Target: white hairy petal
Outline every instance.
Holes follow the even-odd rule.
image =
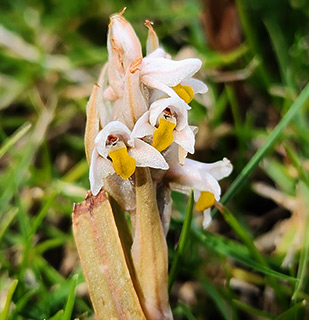
[[[193,132],[189,126],[186,126],[180,131],[175,130],[174,133],[174,141],[184,149],[188,152],[192,154],[194,153],[195,137]]]
[[[172,87],[177,85],[183,80],[191,77],[201,68],[202,62],[198,59],[192,58],[176,61],[164,58],[157,58],[145,57],[142,62],[142,66],[141,75],[142,79],[147,76],[160,82],[168,86]]]
[[[153,168],[166,170],[168,169],[168,165],[161,153],[159,152],[154,148],[148,144],[139,139],[135,139],[134,142],[134,148],[130,148],[127,153],[132,157],[136,159],[136,166],[139,167],[149,167]]]
[[[156,124],[159,116],[165,108],[169,107],[173,110],[172,111],[176,113],[177,117],[177,123],[176,128],[177,130],[181,130],[186,126],[188,125],[188,115],[187,110],[189,110],[190,106],[177,96],[177,97],[166,98],[160,99],[154,102],[150,107],[149,111],[150,111],[149,121],[154,127]]]
[[[147,111],[138,119],[133,129],[131,134],[131,138],[129,142],[131,145],[132,141],[132,138],[142,138],[146,136],[153,135],[153,133],[155,129],[149,122],[149,111]]]
[[[214,179],[220,180],[228,176],[229,176],[233,169],[233,167],[229,160],[225,157],[223,160],[215,162],[210,164],[206,163],[202,163],[191,159],[186,159],[185,161],[185,165],[196,168],[197,169],[202,171],[206,171],[216,178]]]
[[[161,48],[159,48],[149,54],[147,54],[147,58],[165,58],[166,54],[166,52]]]
[[[113,135],[120,138],[125,143],[129,140],[131,132],[130,131],[124,124],[119,121],[112,121],[107,124],[98,134],[95,139],[95,142],[96,148],[98,152],[102,157],[107,158],[108,154],[110,150],[106,148],[106,144],[107,138],[109,135]]]
[[[93,195],[97,195],[102,187],[103,187],[103,179],[113,173],[114,173],[114,169],[113,169],[111,161],[101,157],[98,153],[96,149],[94,149],[92,155],[92,157],[89,172],[89,176],[91,191]]]
[[[184,80],[180,83],[183,85],[190,86],[193,90],[195,94],[203,94],[207,92],[208,90],[208,89],[207,85],[203,82],[197,79],[191,78],[189,79]]]
[[[212,221],[211,213],[211,209],[209,208],[203,211],[203,222],[202,224],[204,229],[208,228]]]
[[[190,166],[185,163],[184,166],[178,164],[171,168],[168,173],[168,177],[170,181],[170,185],[171,189],[176,191],[188,193],[192,189],[202,191],[209,191],[214,194],[216,200],[219,201],[221,193],[221,189],[216,179],[209,173]]]
[[[143,75],[145,76],[141,76],[141,81],[148,87],[153,88],[151,89],[156,89],[166,94],[171,97],[178,97],[177,93],[171,88],[169,86],[154,78],[150,75]]]

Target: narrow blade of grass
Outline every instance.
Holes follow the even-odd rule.
[[[262,264],[262,265],[265,264],[265,260],[255,246],[253,241],[247,232],[243,228],[239,223],[235,217],[227,208],[223,206],[219,203],[217,203],[216,206],[217,208],[223,216],[225,220],[231,227],[238,236],[242,242],[246,245],[251,254],[256,260],[258,262]]]
[[[230,226],[238,236],[242,242],[246,245],[249,251],[256,261],[264,267],[267,268],[268,266],[267,262],[255,246],[253,241],[249,234],[244,230],[235,217],[228,209],[219,203],[215,203],[217,208],[223,216],[225,220]],[[282,293],[278,286],[276,280],[270,276],[267,277],[268,282],[275,292],[278,298],[282,304],[284,303]]]
[[[0,148],[0,159],[19,139],[20,139],[28,132],[32,125],[28,122],[26,122],[19,128],[8,138],[7,138],[3,144]]]
[[[58,194],[54,193],[47,199],[46,200],[44,205],[35,218],[32,222],[31,233],[31,237],[33,237],[39,227],[42,223],[49,209],[53,203],[57,195]]]
[[[290,308],[284,312],[274,319],[275,320],[282,320],[301,319],[305,319],[305,315],[301,313],[303,313],[305,312],[305,308],[307,305],[307,304],[306,300],[303,300]]]
[[[78,274],[75,274],[72,278],[70,289],[68,297],[65,308],[64,314],[62,318],[64,320],[70,320],[71,318],[72,313],[74,304],[75,303],[76,291],[77,282],[78,278]]]
[[[18,283],[18,280],[16,279],[14,280],[13,280],[8,291],[5,303],[4,308],[0,316],[0,320],[7,320],[9,316],[10,306],[13,294],[14,294],[16,287]]]
[[[261,160],[270,149],[275,143],[278,139],[283,131],[297,113],[309,98],[309,84],[303,89],[303,90],[298,97],[291,106],[288,112],[287,112],[279,123],[268,137],[263,145],[254,155],[248,163],[243,169],[222,198],[221,201],[222,204],[227,204],[231,200],[244,184],[254,170]]]
[[[246,45],[241,45],[234,50],[228,53],[224,53],[224,54],[213,51],[209,51],[205,54],[206,58],[205,65],[206,68],[211,68],[222,67],[222,66],[231,64],[235,62],[242,57],[248,52],[248,46]]]
[[[186,305],[183,303],[179,302],[177,306],[173,311],[174,316],[181,316],[181,317],[185,316],[187,320],[196,320],[196,319],[190,310],[190,308]]]
[[[172,263],[169,274],[168,285],[169,293],[175,280],[178,272],[180,259],[183,254],[185,247],[187,243],[190,231],[191,222],[192,222],[193,207],[194,199],[193,192],[192,190],[189,198],[185,216],[185,218],[181,232],[178,246],[176,250],[175,256]]]
[[[256,317],[264,319],[271,319],[271,320],[275,318],[274,316],[267,313],[261,310],[255,308],[247,304],[235,299],[233,299],[232,302],[240,309],[249,313],[250,314],[254,315]]]
[[[0,242],[5,232],[13,221],[17,214],[18,210],[17,208],[13,208],[3,215],[3,219],[1,219],[0,228]]]
[[[17,317],[19,313],[27,304],[30,299],[37,293],[38,289],[32,289],[27,292],[21,297],[18,300],[15,305],[15,307],[10,316],[10,319],[12,320],[17,319]]]
[[[62,238],[58,239],[59,238],[53,238],[55,239],[51,239],[41,242],[43,243],[38,244],[35,246],[35,250],[36,254],[41,255],[45,253],[47,251],[61,246],[65,244],[67,241]]]
[[[64,312],[63,310],[59,310],[55,315],[48,319],[51,320],[59,320],[63,319],[63,312]]]
[[[242,28],[245,34],[249,47],[262,63],[260,63],[258,70],[258,75],[265,88],[268,88],[270,83],[270,77],[269,73],[265,67],[265,63],[262,52],[258,37],[254,27],[252,27],[249,12],[249,2],[242,0],[236,0],[235,2],[239,16],[240,21],[242,25]]]
[[[204,276],[199,277],[199,281],[204,288],[211,299],[213,300],[224,319],[228,320],[232,318],[232,311],[229,306],[227,302],[222,296],[215,286]]]
[[[285,38],[281,30],[277,21],[273,16],[268,16],[263,21],[269,34],[277,59],[279,66],[282,80],[285,84],[291,88],[294,88],[294,83],[293,85],[292,80],[288,75],[288,63],[289,57],[288,52],[288,48],[285,41]]]
[[[191,229],[192,234],[207,248],[225,256],[230,257],[243,264],[255,270],[262,273],[279,279],[286,280],[293,282],[297,282],[297,278],[292,277],[276,271],[257,262],[252,256],[247,248],[242,245],[224,237],[219,235],[214,235],[206,231],[202,232],[194,229]]]

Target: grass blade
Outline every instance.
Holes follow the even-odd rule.
[[[298,97],[291,106],[288,112],[287,112],[279,123],[268,137],[263,145],[254,155],[248,163],[243,169],[222,198],[221,201],[222,204],[227,204],[232,198],[240,189],[244,184],[253,171],[261,160],[274,144],[278,139],[283,131],[297,113],[305,103],[309,97],[309,84],[303,89],[303,90]]]
[[[191,231],[196,238],[207,248],[225,256],[230,257],[243,264],[257,271],[262,273],[279,279],[286,280],[293,282],[297,282],[297,279],[279,272],[278,272],[255,261],[250,253],[247,248],[234,241],[219,235],[214,235],[206,231],[202,232],[191,228]]]
[[[240,309],[245,311],[249,313],[260,319],[274,319],[274,316],[271,315],[261,310],[255,308],[247,304],[235,299],[233,299],[233,303]]]
[[[75,301],[76,291],[77,282],[78,278],[78,274],[75,274],[72,278],[72,280],[68,297],[64,311],[64,314],[62,318],[64,320],[70,320],[71,318],[72,313]]]
[[[18,280],[16,279],[14,280],[13,280],[9,289],[7,295],[3,311],[2,312],[0,318],[0,320],[7,320],[9,315],[11,301],[17,285],[18,284]]]
[[[0,220],[1,221],[0,226],[0,243],[4,234],[10,225],[14,220],[17,214],[18,210],[18,208],[13,208],[3,215],[3,219]]]
[[[19,128],[7,139],[6,140],[0,148],[0,159],[19,139],[20,139],[29,131],[32,125],[28,122],[26,122]]]
[[[192,219],[193,211],[194,197],[193,192],[192,190],[189,198],[185,216],[185,218],[181,232],[178,246],[170,269],[168,282],[168,286],[169,292],[170,292],[177,275],[179,267],[179,261],[183,253],[188,240]]]
[[[238,222],[234,215],[225,207],[223,206],[219,203],[217,203],[216,206],[217,208],[223,216],[225,220],[231,227],[241,240],[247,247],[251,254],[256,260],[258,262],[262,264],[265,264],[264,258],[262,256],[255,246],[253,241],[249,235]]]
[[[63,310],[59,310],[55,315],[48,319],[51,320],[61,320],[63,316]]]
[[[305,319],[305,315],[304,315],[306,304],[307,306],[306,300],[304,300],[296,304],[292,307],[285,311],[273,320],[282,320],[301,319]]]
[[[179,302],[176,308],[173,310],[173,314],[176,316],[184,317],[185,316],[187,320],[197,320],[191,312],[189,307],[183,303]]]
[[[223,216],[225,220],[230,226],[247,247],[249,251],[256,261],[262,266],[266,268],[269,267],[265,259],[257,249],[252,239],[248,233],[242,227],[232,213],[225,207],[219,203],[215,203],[217,208]],[[275,279],[268,275],[267,279],[269,283],[276,293],[277,297],[283,305],[283,298],[282,293],[279,289],[278,285]]]
[[[217,289],[211,282],[209,279],[204,276],[199,277],[199,281],[204,288],[207,293],[207,294],[213,301],[216,305],[218,310],[219,310],[224,319],[227,320],[231,319],[232,315],[232,311],[226,300],[225,300]]]

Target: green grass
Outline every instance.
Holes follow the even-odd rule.
[[[127,6],[125,17],[132,23],[144,46],[147,32],[143,25],[144,19],[151,19],[165,49],[173,55],[188,45],[204,62],[199,76],[210,87],[206,99],[193,100],[189,123],[199,126],[194,159],[206,162],[229,158],[234,166],[233,174],[220,182],[223,190],[221,213],[214,214],[214,222],[208,230],[202,230],[200,213],[196,213],[191,199],[174,192],[174,212],[168,237],[170,272],[170,299],[175,319],[306,319],[308,315],[309,284],[308,271],[309,242],[308,223],[309,175],[309,98],[308,27],[309,7],[306,1],[235,1],[237,32],[240,38],[225,52],[213,48],[220,45],[220,38],[210,32],[202,21],[221,14],[217,11],[205,16],[203,5],[198,1],[173,1],[161,0],[153,2],[92,1],[15,1],[3,0],[0,5],[0,295],[0,320],[45,319],[93,319],[93,312],[78,259],[71,228],[72,203],[82,201],[89,187],[88,170],[83,144],[86,104],[92,88],[107,57],[106,36],[109,15]],[[228,27],[215,25],[215,29],[230,40],[228,32],[232,29],[233,17],[226,13]],[[270,191],[258,192],[253,186],[258,182]],[[292,201],[289,207],[282,199]]]

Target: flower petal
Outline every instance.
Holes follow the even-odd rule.
[[[141,81],[147,86],[153,89],[157,89],[157,90],[161,91],[171,97],[178,97],[177,93],[171,88],[167,85],[154,78],[149,75],[145,75],[141,77]]]
[[[181,81],[181,84],[184,85],[190,86],[193,90],[195,94],[203,94],[207,92],[208,90],[208,89],[207,85],[203,82],[197,79],[191,78],[189,79],[188,79]]]
[[[177,122],[176,129],[179,130],[183,129],[187,124],[188,126],[188,115],[187,110],[191,109],[189,105],[188,105],[181,99],[177,96],[177,97],[166,98],[160,99],[151,104],[149,111],[150,111],[149,121],[151,125],[156,126],[157,120],[159,116],[164,109],[170,106],[177,115]]]
[[[212,221],[211,210],[210,208],[208,209],[203,211],[203,222],[202,224],[204,229],[207,229],[211,223]]]
[[[131,139],[129,140],[129,144],[132,144],[132,138],[142,138],[146,136],[153,135],[153,133],[155,129],[149,122],[149,111],[147,111],[138,119],[132,131],[131,135]]]
[[[110,150],[106,148],[106,141],[108,136],[110,135],[114,135],[121,138],[121,139],[125,144],[129,140],[131,132],[130,131],[122,122],[118,121],[112,121],[107,124],[98,134],[95,139],[95,142],[96,148],[98,152],[102,157],[107,158]]]
[[[149,58],[162,58],[171,59],[170,53],[169,55],[163,48],[159,48],[157,49],[151,53],[146,56]]]
[[[157,58],[145,57],[142,62],[141,78],[143,79],[148,76],[166,85],[171,87],[175,86],[185,79],[192,77],[200,68],[202,64],[201,60],[192,58],[176,61],[164,58]]]
[[[229,160],[225,157],[222,161],[218,161],[214,163],[209,164],[205,163],[203,163],[190,159],[186,159],[185,161],[185,165],[187,165],[191,167],[194,167],[202,171],[206,171],[210,173],[216,180],[220,180],[228,176],[229,176],[233,169],[233,167]]]
[[[174,133],[175,140],[173,141],[178,144],[184,149],[188,152],[192,154],[194,153],[195,137],[193,132],[189,126],[186,126],[180,131],[175,130]]]
[[[167,170],[169,166],[168,165],[161,153],[159,152],[154,148],[148,144],[139,139],[135,139],[134,144],[134,148],[129,148],[128,152],[130,156],[136,159],[136,166],[139,167],[148,167],[160,169]]]
[[[94,149],[91,160],[89,172],[89,176],[91,191],[93,195],[97,195],[102,187],[103,187],[103,179],[114,172],[111,161],[101,157],[98,153],[96,149]]]
[[[129,155],[126,146],[123,146],[109,152],[108,156],[112,159],[113,167],[116,173],[122,177],[123,179],[127,179],[131,177],[134,173],[136,168],[136,160]]]
[[[200,170],[187,164],[187,161],[184,162],[186,163],[182,166],[178,164],[174,166],[168,171],[167,176],[170,182],[171,189],[177,191],[185,193],[189,193],[191,189],[202,191],[209,191],[214,194],[216,200],[219,201],[221,193],[221,189],[216,179],[212,175],[205,171]]]

